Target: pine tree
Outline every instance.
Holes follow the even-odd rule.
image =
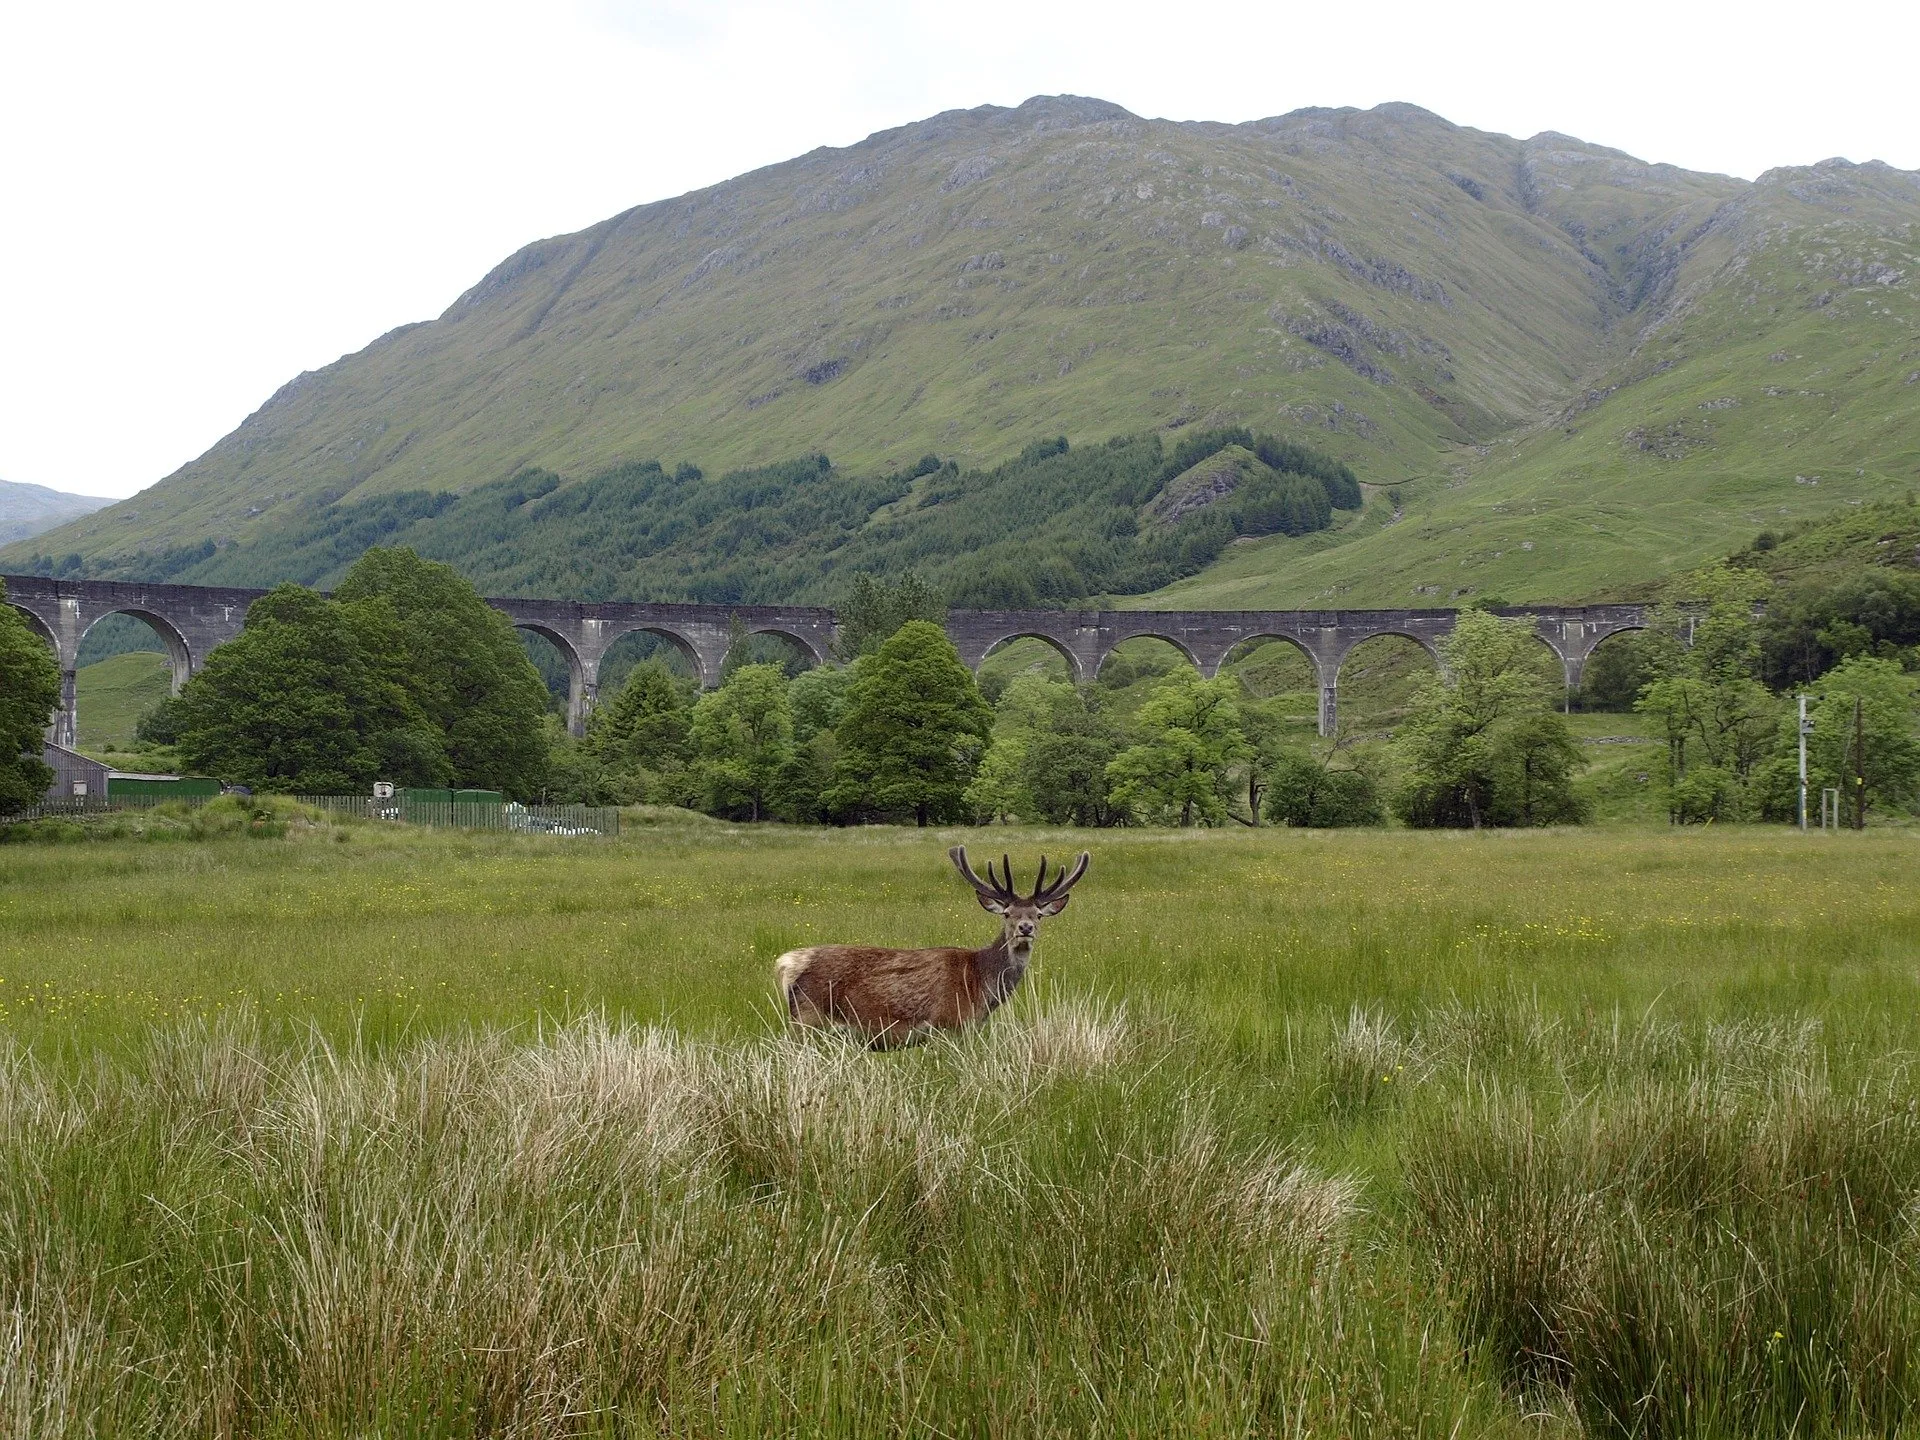
[[[688,754],[691,705],[682,688],[667,668],[655,659],[636,665],[611,703],[597,710],[590,719],[588,737],[590,747],[602,760],[617,766],[659,771],[685,762]]]

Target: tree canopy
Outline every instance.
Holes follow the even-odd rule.
[[[0,580],[0,815],[12,814],[42,799],[54,775],[40,758],[43,735],[61,698],[61,679],[58,665],[44,639],[31,628],[20,612],[6,602],[4,582]]]
[[[202,669],[184,687],[175,710],[180,755],[195,770],[263,791],[329,793],[365,791],[376,778],[408,784],[445,785],[452,776],[440,735],[407,690],[403,669],[404,644],[392,606],[384,596],[350,604],[285,584],[252,603],[241,635],[212,651]]]
[[[1583,762],[1561,717],[1548,708],[1549,695],[1531,661],[1538,643],[1527,620],[1504,620],[1484,610],[1464,610],[1441,647],[1443,670],[1421,688],[1395,742],[1405,772],[1395,805],[1406,824],[1423,827],[1538,825],[1580,820],[1584,807],[1571,786],[1572,773]]]
[[[545,776],[549,744],[543,732],[545,690],[508,625],[457,572],[400,550],[373,550],[363,557],[333,597],[285,584],[253,603],[240,636],[213,651],[165,716],[186,764],[227,781],[270,791],[328,793],[363,791],[377,778],[409,785],[499,789],[519,799],[535,798]]]
[[[1161,680],[1134,720],[1141,739],[1118,754],[1107,768],[1113,807],[1144,823],[1216,823],[1225,818],[1230,768],[1251,753],[1239,720],[1240,683],[1225,677],[1204,681],[1196,670],[1182,666]]]
[[[840,750],[827,803],[838,812],[873,816],[908,815],[920,825],[958,820],[966,814],[965,792],[986,743],[991,717],[971,675],[941,627],[927,620],[909,620],[855,669],[838,732]]]
[[[756,821],[772,812],[782,774],[792,756],[792,719],[787,698],[787,680],[779,665],[749,664],[736,668],[721,687],[702,696],[693,708],[690,733],[709,810]]]
[[[473,585],[449,566],[425,560],[403,547],[367,550],[347,574],[333,597],[344,604],[380,599],[388,602],[397,621],[400,673],[409,695],[438,734],[453,784],[468,788],[497,790],[524,797],[536,793],[544,776],[547,747],[541,730],[548,692],[505,616],[488,606]]]

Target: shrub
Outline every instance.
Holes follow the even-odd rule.
[[[1312,755],[1292,750],[1277,757],[1262,808],[1265,818],[1273,823],[1303,828],[1335,828],[1378,825],[1385,819],[1378,786],[1372,775],[1357,769],[1333,769]]]

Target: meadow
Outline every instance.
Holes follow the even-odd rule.
[[[0,847],[0,1424],[6,1435],[1808,1435],[1912,1432],[1920,1389],[1920,1095],[1910,1064],[1920,1041],[1920,833],[1892,828],[1824,837],[1755,829],[1486,833],[789,831],[637,812],[617,843],[424,832],[222,804]],[[994,932],[943,856],[957,839],[1030,866],[1090,844],[1093,872],[1042,936],[1031,981],[984,1031],[888,1055],[783,1033],[771,989],[772,958],[810,940],[981,944]]]

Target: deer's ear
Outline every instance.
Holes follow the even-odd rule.
[[[1037,913],[1042,918],[1055,916],[1065,908],[1070,898],[1069,894],[1064,893],[1038,906]]]
[[[976,891],[976,897],[981,907],[991,913],[998,915],[1004,915],[1007,910],[1007,903],[983,891]]]

